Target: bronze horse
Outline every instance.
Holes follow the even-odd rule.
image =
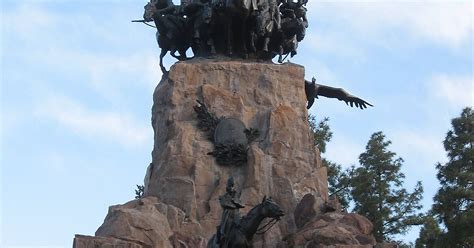
[[[157,43],[161,49],[159,65],[163,73],[167,73],[166,69],[163,65],[163,57],[167,54],[168,50],[173,57],[179,60],[187,60],[186,52],[190,46],[189,38],[186,31],[187,27],[184,19],[178,15],[170,14],[162,14],[156,7],[157,0],[151,0],[144,8],[145,10],[143,16],[144,22],[154,21],[157,30],[156,35]],[[175,54],[179,51],[179,56]]]
[[[251,247],[251,241],[253,237],[259,230],[259,226],[264,219],[268,218],[272,218],[275,220],[279,220],[284,214],[283,210],[270,198],[264,197],[261,203],[256,206],[249,211],[247,215],[241,218],[240,221],[233,223],[230,232],[225,234],[226,238],[222,240],[217,240],[217,234],[214,234],[209,241],[207,247],[210,248],[247,248]]]

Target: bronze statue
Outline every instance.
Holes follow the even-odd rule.
[[[247,215],[243,217],[240,217],[239,209],[244,207],[239,201],[240,192],[234,188],[234,182],[233,177],[230,177],[227,182],[226,192],[223,196],[219,197],[219,201],[223,210],[221,223],[217,228],[216,234],[214,234],[208,242],[207,248],[245,248],[252,247],[251,242],[255,234],[263,233],[271,228],[284,214],[283,210],[270,198],[264,197],[261,203],[249,211]],[[261,222],[267,218],[272,218],[272,221],[260,228],[259,227]]]
[[[179,60],[187,60],[186,51],[191,47],[195,56],[202,57],[217,54],[247,58],[270,60],[275,56],[279,54],[279,62],[283,62],[283,54],[294,56],[296,52],[297,44],[304,38],[305,30],[308,26],[305,5],[308,0],[299,0],[295,2],[288,0],[191,0],[181,1],[183,5],[174,5],[172,0],[151,0],[145,7],[144,20],[137,20],[144,23],[153,21],[158,31],[156,35],[158,43],[161,49],[160,60],[160,66],[163,72],[167,72],[162,63],[163,58],[169,51],[172,56]]]
[[[249,35],[248,31],[249,29],[248,25],[252,12],[257,9],[257,0],[223,0],[223,4],[220,6],[221,16],[224,15],[222,19],[225,31],[225,36],[224,38],[226,46],[226,55],[232,56],[235,51],[236,46],[240,49],[240,53],[242,58],[248,58],[247,42]]]
[[[229,177],[226,188],[226,193],[219,197],[219,202],[223,210],[222,214],[221,223],[217,231],[217,243],[221,245],[221,247],[228,247],[227,242],[230,240],[228,235],[233,225],[236,224],[238,225],[240,220],[240,214],[239,209],[244,207],[240,202],[240,193],[234,187],[234,182],[233,177]]]
[[[282,15],[281,34],[276,44],[281,46],[275,48],[276,55],[280,55],[279,56],[278,62],[282,63],[288,55],[295,56],[297,53],[298,42],[300,42],[304,39],[305,35],[305,31],[308,26],[308,22],[306,16],[306,8],[303,6],[307,4],[307,0],[299,0],[296,3],[290,0],[286,0],[282,2],[280,9]],[[284,59],[282,55],[286,55]]]
[[[186,52],[190,45],[186,30],[186,26],[184,18],[175,14],[178,9],[171,0],[151,0],[144,8],[145,10],[143,16],[145,22],[153,21],[157,29],[156,36],[158,44],[161,49],[159,65],[163,73],[167,72],[163,64],[163,57],[167,54],[168,50],[173,57],[179,60],[183,60],[187,59]],[[175,54],[179,51],[179,56]]]
[[[183,7],[183,14],[187,16],[186,20],[189,26],[192,26],[193,33],[192,42],[193,51],[196,56],[207,56],[210,49],[210,54],[216,54],[216,49],[214,43],[213,32],[215,28],[214,26],[215,24],[214,11],[211,5],[211,0],[195,0],[191,1]]]
[[[308,103],[307,108],[308,110],[313,105],[315,98],[318,98],[318,96],[322,96],[330,98],[336,98],[341,101],[344,101],[347,105],[359,107],[360,109],[364,109],[368,106],[374,106],[364,100],[350,94],[341,88],[336,88],[324,85],[318,84],[316,83],[316,79],[313,77],[311,82],[305,80],[305,91]]]

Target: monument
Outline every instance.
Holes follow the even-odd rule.
[[[110,247],[308,247],[371,247],[376,243],[371,233],[372,225],[365,217],[354,214],[343,213],[337,205],[337,199],[328,198],[327,172],[321,161],[319,151],[314,146],[309,126],[307,110],[318,96],[334,98],[363,109],[371,104],[340,89],[305,81],[304,66],[283,62],[286,56],[294,56],[299,42],[303,41],[308,23],[306,16],[306,0],[203,0],[183,1],[181,5],[176,5],[170,0],[152,0],[146,4],[142,22],[153,22],[157,29],[157,41],[161,49],[160,64],[163,75],[154,92],[151,121],[154,132],[154,144],[151,162],[146,171],[142,197],[120,205],[111,206],[103,224],[99,227],[94,236],[76,235],[73,246],[77,248]],[[168,51],[178,60],[168,72],[161,61]],[[192,59],[185,54],[188,48],[194,52]],[[279,63],[273,63],[272,58],[278,59]]]

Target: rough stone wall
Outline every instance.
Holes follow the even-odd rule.
[[[246,207],[241,210],[243,216],[266,196],[271,196],[285,211],[284,218],[263,235],[255,235],[253,242],[254,247],[274,247],[369,248],[375,245],[370,221],[360,215],[341,212],[336,198],[328,200],[327,170],[322,165],[319,153],[314,147],[307,118],[306,101],[304,90],[304,67],[292,64],[277,65],[268,63],[197,59],[176,63],[156,87],[153,97],[152,124],[154,131],[154,146],[151,163],[146,172],[144,197],[121,205],[111,206],[103,224],[99,227],[94,236],[75,235],[73,248],[106,247],[158,247],[162,248],[182,247],[205,248],[208,240],[215,232],[220,221],[222,209],[217,198],[224,193],[227,180],[232,175],[242,191],[241,200]],[[218,166],[213,157],[207,154],[215,149],[206,135],[197,128],[198,119],[193,107],[197,104],[196,100],[201,100],[215,115],[237,118],[249,128],[257,128],[261,135],[249,148],[247,165],[238,167]]]
[[[304,68],[294,64],[277,65],[270,63],[261,63],[242,61],[216,61],[201,59],[176,63],[158,85],[153,95],[152,124],[154,131],[154,146],[151,163],[145,177],[145,196],[155,196],[164,204],[170,205],[182,210],[187,218],[198,224],[202,237],[210,237],[215,231],[221,216],[221,209],[217,198],[224,193],[226,181],[229,176],[234,176],[236,183],[242,190],[241,199],[247,207],[243,209],[244,213],[260,202],[264,195],[271,196],[285,210],[286,214],[282,221],[263,237],[256,238],[255,247],[271,247],[281,240],[283,236],[296,231],[294,212],[297,204],[305,194],[309,193],[327,201],[327,181],[326,168],[322,167],[319,152],[313,147],[307,119],[306,100],[304,89]],[[260,129],[260,138],[250,146],[248,165],[239,167],[225,167],[217,165],[213,157],[206,153],[213,151],[213,145],[197,127],[197,117],[193,109],[199,99],[217,116],[233,117],[241,120],[248,127]]]

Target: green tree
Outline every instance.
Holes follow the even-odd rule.
[[[406,233],[410,226],[422,224],[422,215],[416,212],[422,208],[420,201],[422,197],[423,190],[421,182],[417,182],[413,192],[409,193],[403,186],[404,174],[400,172],[403,161],[400,157],[397,158],[395,153],[388,150],[391,141],[385,140],[385,135],[381,132],[377,132],[372,135],[366,146],[366,151],[359,156],[360,167],[356,168],[352,177],[352,189],[351,193],[355,204],[354,211],[368,218],[374,225],[374,229],[373,234],[378,242],[389,241],[393,235]]]
[[[474,157],[474,114],[472,108],[466,108],[462,110],[461,116],[452,120],[452,130],[449,130],[443,143],[449,160],[446,164],[438,163],[436,167],[438,170],[437,177],[440,182],[441,186],[434,198],[434,202],[432,210],[439,220],[446,227],[446,231],[440,238],[439,243],[453,247],[474,247],[474,165],[473,161]]]
[[[327,167],[328,183],[328,190],[330,195],[336,194],[342,207],[346,209],[348,208],[350,200],[350,176],[351,169],[343,170],[341,165],[328,160],[323,157],[321,162]],[[310,115],[309,118],[309,123],[311,131],[313,135],[314,146],[318,148],[322,154],[326,152],[326,145],[331,139],[333,134],[330,129],[328,122],[329,122],[329,118],[325,117],[322,121],[318,122],[314,116]]]
[[[310,114],[308,118],[310,129],[313,135],[313,141],[314,146],[318,148],[321,153],[325,153],[326,149],[326,144],[330,141],[332,137],[332,133],[328,124],[330,118],[326,117],[322,120],[323,121],[317,122],[315,116],[311,115]]]
[[[427,215],[429,216],[425,217],[423,226],[420,230],[419,237],[416,241],[415,246],[415,248],[432,248],[439,247],[436,243],[438,238],[441,233],[441,230],[437,222],[433,216],[431,215]]]
[[[328,187],[329,195],[336,195],[343,209],[348,209],[351,199],[351,177],[354,171],[354,165],[346,169],[342,169],[342,166],[336,163],[330,161],[324,158],[323,159],[323,164],[327,166],[328,182]]]

